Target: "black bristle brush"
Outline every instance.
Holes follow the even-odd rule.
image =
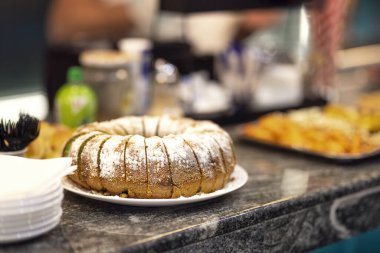
[[[17,151],[25,149],[29,143],[35,139],[39,135],[40,125],[40,121],[36,118],[25,113],[20,113],[18,121],[15,122],[10,120],[0,119],[0,152]]]

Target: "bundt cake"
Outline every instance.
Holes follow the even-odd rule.
[[[236,159],[232,141],[228,133],[215,124],[209,121],[197,121],[187,118],[176,118],[167,116],[159,117],[146,116],[142,117],[131,116],[104,122],[97,122],[86,125],[76,130],[72,137],[66,142],[63,152],[63,156],[71,156],[73,160],[73,165],[77,165],[77,170],[69,176],[73,181],[85,188],[117,195],[123,193],[132,198],[176,198],[181,196],[190,197],[200,192],[207,193],[213,192],[224,187],[229,180],[236,164]]]

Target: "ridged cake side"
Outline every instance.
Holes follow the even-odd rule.
[[[99,161],[99,156],[104,144],[112,136],[103,134],[104,135],[98,135],[93,138],[85,145],[81,154],[82,158],[80,163],[78,165],[78,170],[80,171],[79,175],[80,181],[85,181],[90,188],[99,191],[103,190],[104,188],[100,179],[99,174],[100,176]]]
[[[104,191],[114,194],[126,194],[132,198],[176,198],[181,196],[190,197],[200,192],[209,193],[225,187],[236,164],[236,159],[231,138],[222,128],[209,121],[197,121],[185,118],[161,117],[137,117],[131,116],[106,122],[92,123],[77,130],[75,134],[67,143],[64,150],[64,154],[73,157],[73,165],[78,165],[77,170],[69,177],[75,182],[84,187],[98,191]]]
[[[170,161],[171,168],[171,172],[173,185],[179,189],[181,195],[186,197],[195,195],[199,191],[201,182],[201,174],[200,174],[197,162],[192,150],[186,145],[183,139],[177,136],[173,135],[162,138]]]

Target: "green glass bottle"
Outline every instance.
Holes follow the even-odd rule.
[[[56,94],[55,99],[55,106],[57,118],[58,122],[67,126],[74,128],[84,124],[92,122],[96,120],[97,108],[97,100],[96,95],[92,88],[85,84],[83,81],[82,71],[80,67],[74,66],[75,67],[70,67],[67,73],[67,83],[60,88]]]

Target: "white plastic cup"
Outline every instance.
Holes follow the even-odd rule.
[[[149,39],[141,38],[124,38],[126,39],[121,39],[118,43],[119,50],[120,50],[128,55],[132,61],[135,60],[141,60],[142,56],[145,51],[151,51],[152,47],[152,43]]]
[[[132,114],[138,115],[142,115],[146,113],[150,105],[150,96],[152,77],[151,65],[152,61],[152,43],[149,39],[139,38],[126,38],[122,39],[118,42],[118,46],[120,50],[128,55],[130,59],[129,65],[130,65],[131,76],[133,91],[133,103]]]

